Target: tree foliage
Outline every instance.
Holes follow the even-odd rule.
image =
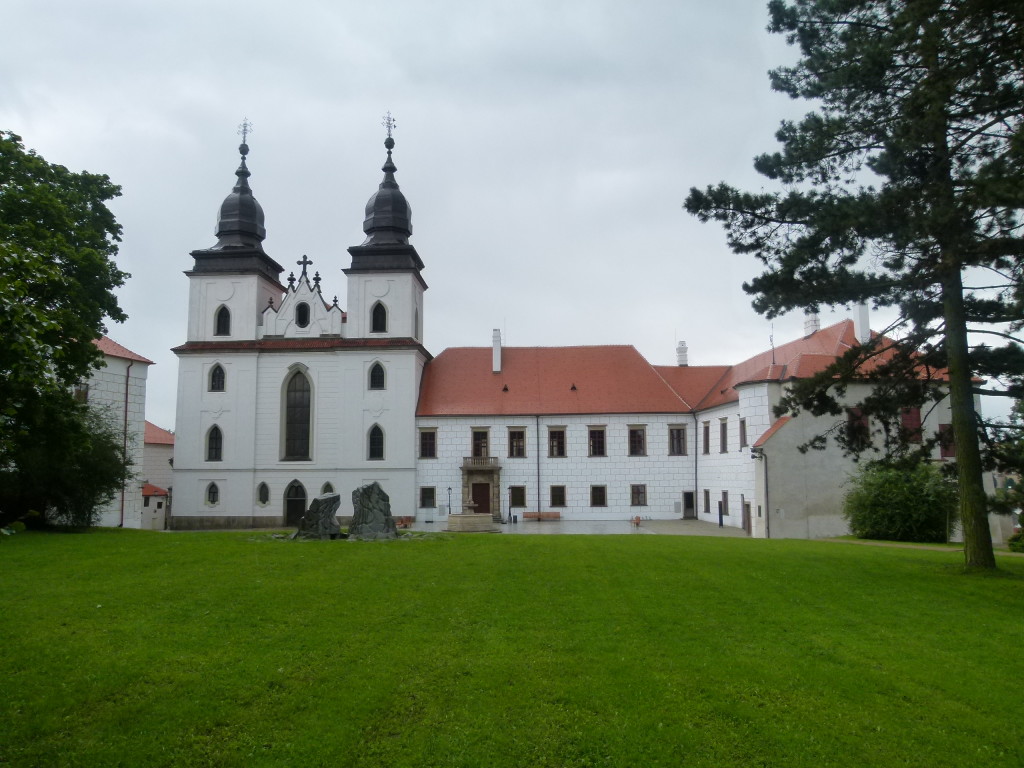
[[[14,438],[26,428],[27,411],[40,401],[39,395],[57,395],[88,375],[102,357],[92,342],[106,331],[104,323],[107,318],[120,322],[126,319],[112,291],[128,277],[113,262],[121,229],[105,202],[119,195],[121,190],[104,175],[71,172],[63,166],[50,164],[33,151],[25,149],[17,135],[0,130],[0,321],[4,330],[0,338],[0,466],[15,459],[10,453]]]
[[[743,288],[754,296],[754,308],[772,318],[791,309],[866,303],[895,310],[896,320],[885,334],[857,347],[819,376],[800,383],[782,403],[791,412],[838,413],[847,383],[868,378],[880,385],[876,396],[860,404],[863,412],[892,425],[903,408],[929,403],[949,392],[956,453],[967,566],[995,568],[987,522],[975,394],[1024,394],[1024,352],[1016,335],[1024,318],[1022,214],[1024,210],[1024,4],[1008,0],[772,0],[770,28],[801,50],[798,63],[771,72],[772,88],[811,102],[815,110],[797,122],[784,122],[777,133],[781,150],[755,158],[755,169],[781,187],[777,191],[743,192],[724,184],[690,192],[685,207],[701,219],[723,222],[731,249],[756,256],[767,268]],[[983,386],[984,380],[1001,382],[1006,390]]]
[[[122,454],[119,471],[108,465],[116,458],[115,448],[124,446],[87,409],[74,402],[69,390],[101,364],[102,356],[93,342],[105,332],[105,319],[125,320],[113,292],[128,276],[113,264],[121,229],[105,203],[121,192],[105,175],[71,172],[24,148],[18,135],[0,130],[0,344],[0,519],[14,519],[28,509],[55,509],[77,521],[107,493],[106,486],[126,473]]]
[[[0,522],[28,517],[30,513],[37,512],[46,524],[86,528],[96,523],[100,507],[110,501],[132,476],[128,447],[116,415],[78,403],[68,392],[42,396],[27,409],[24,426],[15,439],[14,452],[16,461],[0,469]]]
[[[844,499],[843,513],[850,525],[851,532],[859,538],[914,542],[946,542],[956,522],[957,492],[956,484],[934,465],[925,463],[891,464],[876,462],[863,467],[851,482],[851,487]]]

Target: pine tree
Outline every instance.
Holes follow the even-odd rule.
[[[703,221],[722,221],[733,251],[754,254],[767,268],[743,288],[754,296],[754,308],[770,317],[795,309],[866,302],[895,310],[899,318],[886,332],[898,341],[891,344],[878,338],[853,350],[832,368],[796,390],[785,404],[792,412],[835,413],[846,383],[866,375],[883,383],[882,393],[863,405],[889,419],[897,409],[948,393],[952,414],[966,564],[970,568],[995,568],[987,518],[975,394],[1024,395],[1024,352],[1015,333],[1021,327],[1024,310],[1024,219],[1024,6],[1015,0],[772,0],[770,29],[800,48],[800,61],[771,72],[772,88],[812,102],[815,109],[798,122],[784,122],[776,134],[782,150],[755,158],[756,170],[782,187],[781,191],[749,194],[725,185],[691,190],[685,208]],[[981,384],[995,379],[1006,386],[1003,392]],[[945,383],[942,394],[933,386],[937,371]]]

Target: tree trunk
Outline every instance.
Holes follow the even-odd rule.
[[[966,321],[964,310],[962,277],[959,269],[954,267],[949,270],[943,282],[943,302],[949,381],[949,396],[956,453],[960,514],[964,545],[965,566],[969,569],[995,569],[996,565],[988,521],[987,506],[972,385],[972,374],[968,361],[968,345]]]

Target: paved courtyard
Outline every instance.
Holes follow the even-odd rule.
[[[639,526],[634,526],[629,520],[597,521],[531,520],[527,521],[521,520],[515,524],[502,524],[498,526],[500,533],[512,535],[549,535],[553,534],[574,535],[602,535],[607,534],[630,535],[680,535],[705,536],[746,537],[746,532],[739,528],[731,527],[719,527],[715,524],[696,520],[671,519],[673,520],[641,520]],[[428,531],[446,531],[446,520],[442,518],[432,523],[418,521],[411,527],[415,530]]]

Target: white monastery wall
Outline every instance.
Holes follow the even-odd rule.
[[[89,380],[88,404],[101,412],[114,425],[116,433],[123,436],[127,431],[127,444],[128,454],[133,466],[133,476],[126,484],[122,492],[116,493],[113,499],[100,510],[99,526],[120,526],[136,528],[140,527],[142,510],[141,473],[144,462],[144,436],[146,385],[149,364],[104,355],[105,366],[93,373]],[[126,385],[127,389],[127,419],[126,414]]]
[[[439,507],[447,504],[447,487],[452,487],[452,504],[457,512],[462,500],[462,459],[472,455],[472,434],[474,429],[489,430],[489,454],[500,462],[501,512],[506,518],[509,512],[509,486],[523,486],[526,490],[526,507],[512,510],[521,516],[527,511],[556,511],[567,520],[620,520],[636,516],[665,519],[681,516],[676,507],[686,490],[693,490],[692,444],[684,456],[669,456],[669,424],[687,426],[687,439],[692,443],[691,428],[680,414],[600,415],[564,416],[452,417],[419,417],[416,421],[417,429],[436,429],[437,458],[420,458],[416,462],[418,487],[435,487],[438,510],[420,510],[421,516],[445,512]],[[632,426],[646,427],[646,456],[629,456],[628,430]],[[548,456],[548,428],[565,428],[566,457]],[[604,427],[606,456],[589,456],[589,427]],[[525,430],[526,456],[509,458],[509,428]],[[550,486],[565,486],[565,507],[550,506]],[[606,506],[591,506],[591,486],[606,487]],[[646,485],[646,505],[632,505],[631,485]]]

